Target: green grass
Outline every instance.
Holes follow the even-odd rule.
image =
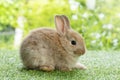
[[[120,51],[88,51],[85,55],[80,57],[80,61],[88,67],[88,69],[86,70],[74,70],[70,72],[61,72],[59,71],[47,72],[32,70],[27,70],[22,68],[22,64],[19,57],[19,53],[18,50],[9,50],[5,49],[7,50],[0,50],[0,80],[120,80]]]

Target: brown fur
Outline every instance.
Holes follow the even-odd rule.
[[[57,31],[52,29],[44,28],[37,29],[31,32],[24,40],[21,45],[20,52],[21,58],[23,63],[26,68],[33,69],[38,69],[46,71],[51,71],[55,69],[58,69],[63,71],[67,71],[71,70],[71,69],[76,67],[75,65],[79,56],[84,54],[85,52],[85,46],[83,38],[78,33],[73,31],[70,27],[71,26],[67,27],[66,25],[69,25],[69,21],[66,16],[62,15],[57,15],[55,18],[55,20]],[[73,45],[71,44],[71,40],[74,40],[78,43],[75,45]],[[77,65],[77,66],[81,67],[85,68],[85,66]]]

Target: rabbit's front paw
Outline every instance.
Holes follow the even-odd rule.
[[[84,65],[78,62],[77,64],[76,62],[75,68],[80,69],[84,69],[84,70],[88,68]]]
[[[48,71],[53,71],[54,70],[54,66],[50,65],[49,66],[43,65],[42,67],[41,65],[39,69],[45,71],[50,72]]]

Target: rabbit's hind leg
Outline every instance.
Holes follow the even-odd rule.
[[[50,65],[49,66],[47,65],[43,65],[39,67],[40,70],[47,71],[47,72],[52,71],[55,69],[54,66]]]
[[[46,57],[42,56],[42,60],[40,66],[39,64],[39,69],[45,71],[53,71],[55,69],[53,59],[51,58],[49,58],[45,56]],[[43,59],[43,57],[44,57],[44,58]]]
[[[39,60],[41,60],[39,65],[39,69],[45,71],[53,71],[55,69],[54,58],[53,60],[53,55],[50,50],[43,48],[42,48],[40,53],[41,57],[41,59]]]

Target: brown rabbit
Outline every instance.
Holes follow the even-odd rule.
[[[56,15],[55,18],[56,30],[45,28],[43,28],[37,29],[31,32],[24,40],[21,45],[20,51],[20,55],[23,63],[26,68],[31,69],[37,69],[45,71],[54,71],[52,70],[57,69],[63,71],[69,71],[73,69],[74,68],[80,68],[84,69],[87,68],[83,65],[79,63],[77,63],[78,58],[85,53],[85,44],[83,39],[81,35],[78,35],[80,34],[76,32],[71,29],[70,24],[68,18],[64,15]]]

